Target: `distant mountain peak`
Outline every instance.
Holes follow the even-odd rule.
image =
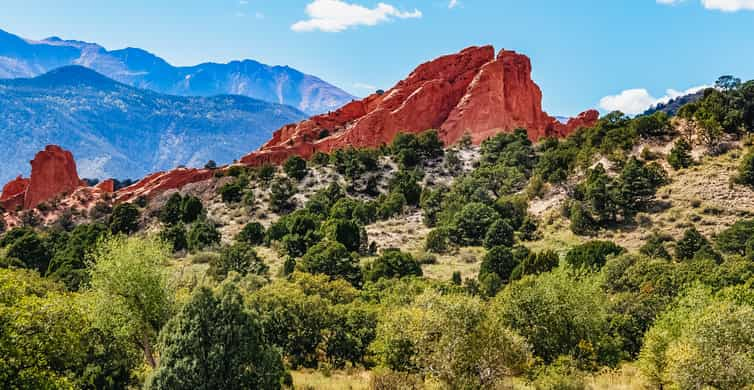
[[[125,86],[93,70],[83,66],[75,65],[71,65],[58,68],[39,76],[33,78],[9,80],[5,81],[6,84],[27,85],[42,88],[55,88],[73,86],[87,86],[105,90],[106,89],[112,89],[118,86]]]
[[[108,50],[95,43],[64,39],[55,35],[40,41],[28,40],[0,30],[0,78],[30,78],[41,75],[56,68],[69,65],[83,65],[119,82],[135,87],[172,95],[187,96],[210,96],[228,94],[236,94],[270,102],[292,106],[311,115],[334,110],[352,101],[355,97],[317,77],[303,73],[287,66],[270,66],[251,59],[231,61],[225,64],[208,62],[193,66],[173,66],[161,57],[144,49],[132,47],[116,50]]]

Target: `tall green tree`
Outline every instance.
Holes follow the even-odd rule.
[[[160,363],[147,384],[147,389],[194,390],[233,389],[279,389],[285,372],[279,350],[271,345],[266,339],[257,314],[245,310],[241,295],[234,284],[223,284],[217,294],[206,287],[199,287],[178,314],[169,321],[161,335],[162,353]]]
[[[90,265],[90,281],[96,325],[102,329],[110,329],[115,335],[132,342],[142,350],[146,361],[152,367],[156,367],[154,345],[159,331],[169,318],[172,312],[173,294],[169,286],[165,265],[169,259],[170,250],[164,242],[133,237],[129,238],[117,236],[102,241],[94,251]]]

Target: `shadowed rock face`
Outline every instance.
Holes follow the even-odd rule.
[[[266,163],[280,163],[293,154],[308,158],[317,151],[327,152],[344,147],[374,147],[389,143],[400,132],[420,132],[430,129],[437,129],[442,140],[448,145],[457,142],[465,133],[469,133],[476,144],[500,132],[510,132],[517,128],[526,128],[532,141],[550,136],[563,137],[580,127],[593,125],[600,115],[596,110],[587,111],[563,124],[543,111],[541,106],[542,92],[531,78],[531,63],[528,57],[504,49],[496,56],[493,46],[469,47],[457,54],[444,56],[421,65],[406,78],[384,94],[373,94],[360,101],[355,101],[334,112],[313,117],[297,124],[288,125],[275,132],[272,139],[257,151],[242,158],[241,162],[250,165],[260,165]]]

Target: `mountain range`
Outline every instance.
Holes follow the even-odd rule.
[[[0,166],[0,181],[4,182],[19,174],[29,174],[28,158],[48,144],[58,144],[72,151],[78,163],[81,178],[140,178],[148,173],[174,168],[181,165],[202,166],[209,160],[225,164],[256,148],[269,138],[275,129],[307,117],[305,113],[292,107],[237,95],[221,95],[210,97],[186,97],[167,95],[123,84],[82,66],[65,66],[36,77],[0,81],[0,150],[4,151]],[[38,63],[49,63],[44,50],[36,58]]]
[[[95,43],[61,39],[53,37],[37,41],[22,38],[0,29],[0,78],[26,78],[35,77],[62,66],[79,65],[90,68],[121,83],[166,94],[185,96],[210,96],[227,94],[242,95],[270,102],[289,105],[311,115],[331,111],[354,99],[352,95],[316,77],[286,66],[271,66],[252,60],[234,61],[226,64],[208,63],[184,67],[173,66],[158,56],[138,48],[128,48],[110,51]]]

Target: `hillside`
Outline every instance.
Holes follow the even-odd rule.
[[[28,40],[0,30],[0,78],[28,78],[40,75],[59,67],[77,65],[88,67],[115,80],[135,87],[172,95],[190,96],[241,95],[270,102],[292,106],[311,115],[333,110],[354,99],[350,94],[316,77],[286,66],[270,66],[252,60],[234,61],[226,64],[208,63],[184,67],[175,67],[156,55],[135,47],[110,51],[94,43],[66,40],[54,37],[38,41]]]
[[[277,127],[303,118],[305,114],[291,107],[239,96],[191,97],[175,97],[127,86],[83,67],[70,65],[31,79],[0,80],[0,148],[5,151],[0,167],[0,181],[4,182],[20,174],[28,174],[28,158],[48,144],[58,144],[72,151],[78,163],[81,178],[139,178],[156,171],[175,168],[180,165],[203,166],[209,159],[223,164],[262,144]]]

